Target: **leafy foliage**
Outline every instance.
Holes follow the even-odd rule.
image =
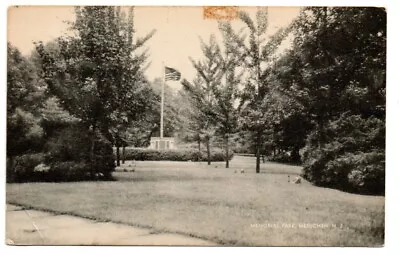
[[[320,185],[366,193],[382,193],[384,189],[385,115],[386,73],[386,13],[384,9],[376,8],[309,7],[304,9],[295,24],[295,35],[293,46],[277,64],[274,74],[280,85],[279,92],[292,98],[300,107],[295,111],[296,115],[308,115],[301,133],[308,136],[303,152],[304,170],[304,177],[316,184]],[[281,122],[281,131],[284,126],[286,122]]]
[[[7,116],[7,156],[11,157],[24,154],[25,153],[39,152],[42,148],[43,144],[43,130],[40,124],[40,119],[29,112],[27,112],[19,108],[18,107],[12,115]]]
[[[318,148],[318,136],[317,132],[313,132],[309,137],[303,154],[305,167],[303,174],[305,178],[318,185],[333,187],[353,191],[368,193],[383,193],[385,188],[385,159],[384,155],[385,133],[385,125],[383,121],[373,117],[365,119],[358,115],[353,115],[349,116],[344,113],[340,119],[330,122],[326,130],[327,140],[330,142],[325,144],[322,148]]]
[[[229,152],[229,136],[236,131],[237,123],[237,111],[235,104],[238,97],[238,85],[240,82],[241,74],[237,74],[236,69],[238,59],[228,51],[223,52],[217,42],[214,35],[211,34],[208,45],[201,40],[201,48],[205,59],[197,62],[191,59],[193,65],[197,72],[197,76],[193,85],[186,81],[182,82],[188,95],[192,96],[192,105],[196,108],[191,112],[192,127],[196,133],[196,136],[200,142],[203,135],[207,143],[207,148],[209,147],[210,139],[213,133],[223,137],[226,154],[226,168],[230,167],[228,158]]]
[[[40,164],[44,162],[46,156],[42,153],[37,153],[33,154],[26,154],[9,158],[7,160],[7,182],[19,182],[34,181],[38,181],[42,179],[41,173],[35,172],[35,167]]]
[[[26,153],[31,153],[40,151],[43,141],[42,142],[43,131],[40,125],[40,116],[38,112],[43,94],[43,88],[39,86],[38,79],[34,65],[20,53],[20,51],[8,43],[7,46],[7,156],[12,157]]]
[[[40,42],[36,46],[42,70],[41,76],[47,84],[50,93],[60,99],[59,103],[71,116],[80,120],[83,132],[90,144],[88,154],[84,159],[92,165],[91,174],[93,178],[95,169],[104,165],[105,172],[109,172],[113,164],[108,163],[112,157],[111,144],[121,145],[126,130],[131,120],[135,120],[141,117],[146,110],[148,102],[145,97],[151,92],[143,75],[144,66],[147,58],[147,51],[138,51],[154,33],[151,33],[142,38],[134,38],[133,19],[133,8],[129,9],[128,16],[118,7],[110,7],[99,6],[95,7],[79,7],[75,8],[76,16],[76,21],[70,24],[72,31],[76,34],[58,38],[56,46],[49,50]],[[110,143],[107,148],[102,147],[103,142]],[[95,152],[104,150],[99,154]],[[75,138],[80,139],[82,135]]]
[[[39,108],[42,101],[44,90],[45,88],[39,82],[39,78],[34,64],[28,59],[23,56],[20,51],[9,43],[7,43],[7,114],[12,115],[17,108],[34,113],[37,108]]]
[[[268,107],[272,104],[269,98],[270,86],[266,80],[271,70],[270,65],[279,46],[290,30],[290,26],[276,32],[267,42],[268,16],[268,12],[266,8],[259,8],[254,21],[247,12],[239,12],[239,18],[247,27],[238,32],[234,31],[232,25],[228,22],[220,23],[220,29],[223,35],[227,51],[235,55],[242,68],[246,70],[247,74],[244,78],[246,82],[241,94],[241,101],[239,105],[239,109],[241,113],[241,117],[239,121],[242,129],[249,131],[252,136],[251,141],[254,145],[256,153],[256,172],[260,173],[260,156],[262,148],[267,137],[268,129],[271,130],[271,115]],[[242,31],[248,31],[248,38]]]

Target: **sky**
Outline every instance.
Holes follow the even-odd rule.
[[[141,7],[135,7],[134,20],[138,35],[142,37],[156,28],[156,32],[146,45],[149,50],[151,64],[145,72],[149,80],[162,76],[164,65],[175,68],[182,73],[182,77],[190,80],[194,78],[196,72],[189,60],[189,56],[196,60],[203,58],[201,53],[199,37],[206,41],[212,33],[216,35],[217,39],[221,39],[217,20],[203,18],[203,7]],[[9,7],[8,14],[7,40],[16,47],[24,54],[30,54],[34,48],[33,42],[41,40],[45,42],[56,38],[68,32],[68,25],[63,21],[74,21],[74,7],[62,6],[45,7],[41,6],[30,7],[25,5],[21,7]],[[269,34],[273,34],[278,29],[289,24],[299,13],[300,7],[269,7]],[[239,7],[253,15],[257,7]],[[235,20],[231,22],[236,29],[245,26],[239,21]],[[180,86],[178,82],[169,81],[169,85],[176,88]]]

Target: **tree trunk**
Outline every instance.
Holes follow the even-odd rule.
[[[96,129],[96,125],[94,124],[92,124],[91,145],[90,150],[90,160],[91,164],[90,173],[91,178],[94,179],[94,165],[95,161],[94,152],[95,145]]]
[[[206,142],[207,151],[207,155],[208,165],[211,165],[211,160],[210,145],[210,139],[211,138],[207,137]]]
[[[256,173],[260,173],[260,136],[257,136],[256,149]]]
[[[226,168],[229,168],[229,139],[228,134],[225,134],[224,141],[225,139],[224,143],[225,141],[225,156],[226,164]]]
[[[292,163],[299,163],[301,161],[301,157],[299,151],[300,150],[296,145],[292,150],[291,155],[291,159]]]
[[[321,117],[318,121],[317,125],[318,127],[318,148],[322,148],[323,144],[325,144],[325,139],[324,122]]]
[[[118,143],[116,145],[116,154],[117,162],[117,166],[120,166],[120,147]]]
[[[201,152],[201,140],[199,137],[198,142],[198,150],[200,154]]]
[[[126,146],[123,146],[122,149],[122,164],[125,164],[125,150]]]

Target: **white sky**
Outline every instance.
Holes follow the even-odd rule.
[[[136,7],[134,20],[138,35],[142,36],[154,29],[158,31],[146,44],[149,49],[150,56],[149,61],[152,63],[146,73],[150,81],[157,77],[162,77],[163,66],[163,62],[168,66],[176,68],[182,73],[182,77],[190,80],[195,76],[195,71],[189,60],[189,56],[195,59],[202,58],[202,53],[200,47],[199,36],[207,42],[210,35],[214,33],[220,38],[217,21],[203,19],[203,7]],[[40,40],[45,42],[56,38],[66,32],[68,27],[63,21],[67,20],[71,21],[74,20],[74,11],[72,7],[26,7],[10,8],[8,12],[8,41],[18,48],[23,54],[29,54],[33,49],[33,42]],[[299,12],[299,7],[269,7],[269,33],[272,34],[280,27],[288,25]],[[256,11],[255,7],[240,8],[252,13]],[[233,25],[238,28],[244,26],[238,21],[234,21]],[[172,87],[176,87],[180,86],[178,82],[168,82]]]

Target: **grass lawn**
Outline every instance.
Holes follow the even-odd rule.
[[[214,241],[227,245],[294,246],[372,246],[383,245],[384,219],[384,197],[359,195],[314,186],[304,181],[300,184],[288,184],[288,175],[295,176],[301,173],[301,167],[270,163],[262,164],[261,174],[255,174],[255,158],[235,156],[231,163],[231,169],[225,169],[223,161],[207,167],[206,163],[184,162],[136,162],[135,172],[114,172],[117,181],[109,182],[42,183],[7,184],[7,202],[35,208],[109,221],[120,222],[143,227],[150,227],[157,231],[185,234]],[[244,174],[234,173],[235,169],[246,169]],[[134,163],[128,162],[124,167],[129,170],[128,165]]]

